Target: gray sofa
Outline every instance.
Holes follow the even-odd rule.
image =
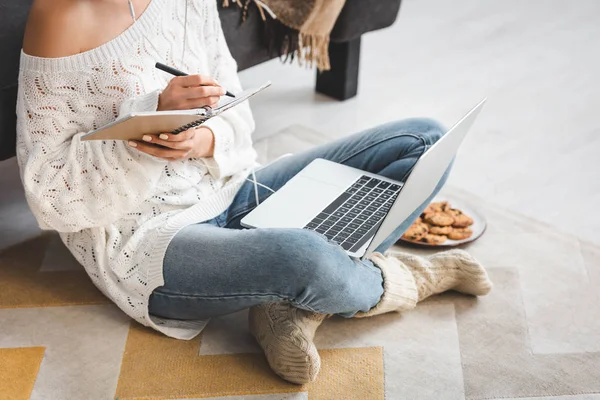
[[[396,20],[401,0],[347,0],[331,35],[330,55],[332,70],[317,75],[316,84],[317,91],[341,100],[347,99],[356,95],[357,87],[361,34],[390,26]],[[17,79],[20,49],[25,25],[29,8],[33,0],[0,0],[0,55],[2,59],[0,66],[0,161],[15,156],[15,102],[17,91]],[[224,32],[232,53],[238,64],[240,71],[278,56],[269,52],[264,30],[264,24],[256,10],[252,8],[246,21],[242,24],[240,11],[236,7],[220,8],[220,15]],[[222,1],[218,0],[194,0],[199,1]]]

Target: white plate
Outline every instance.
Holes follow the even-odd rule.
[[[453,247],[474,241],[483,235],[487,226],[487,223],[483,215],[470,205],[459,200],[456,200],[452,198],[443,196],[440,196],[431,201],[434,202],[447,201],[450,205],[450,207],[458,209],[472,218],[474,222],[470,227],[474,233],[469,238],[461,240],[455,240],[447,239],[443,244],[430,244],[417,241],[410,241],[402,238],[397,242],[402,243],[407,243],[427,247]]]

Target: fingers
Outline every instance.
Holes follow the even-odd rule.
[[[202,98],[186,100],[186,101],[182,103],[185,109],[193,109],[202,108],[208,106],[211,108],[216,108],[220,99],[219,97],[208,97],[206,98]]]
[[[220,100],[220,97],[225,94],[225,90],[219,86],[201,86],[197,87],[179,88],[180,94],[177,95],[180,97],[178,106],[182,109],[188,109],[201,108],[206,106],[215,107]]]
[[[196,130],[192,128],[178,134],[164,133],[156,136],[152,135],[152,142],[156,143],[160,140],[170,143],[175,142],[185,142],[190,141],[195,137]]]
[[[192,149],[193,143],[191,139],[179,140],[178,135],[170,134],[171,140],[158,138],[160,137],[145,135],[144,137],[144,141],[156,145],[161,146],[172,149],[181,150],[186,150],[188,151]],[[161,135],[167,135],[166,133]]]
[[[158,110],[167,110],[190,109],[201,108],[207,106],[213,107],[217,105],[221,96],[225,95],[226,91],[213,79],[209,77],[201,75],[188,75],[190,76],[177,77],[173,77],[163,92],[159,95]]]
[[[196,87],[190,87],[186,88],[185,92],[187,99],[192,99],[212,97],[218,97],[222,96],[227,92],[222,87],[218,86],[200,86]]]
[[[188,149],[183,150],[170,148],[156,145],[139,141],[129,141],[128,145],[135,148],[140,151],[153,156],[169,160],[170,161],[181,160],[186,158],[190,150]]]
[[[176,82],[182,86],[187,87],[195,87],[203,85],[218,86],[218,83],[213,79],[207,76],[199,75],[190,75],[188,76],[176,77],[172,79],[177,81]]]
[[[163,99],[163,101],[159,101],[159,106],[156,108],[159,110],[174,110],[195,109],[199,109],[208,106],[211,108],[216,108],[220,100],[220,97],[215,97],[215,96],[193,99],[186,99],[186,94],[174,96],[176,97],[168,99]],[[189,89],[181,89],[186,91]]]

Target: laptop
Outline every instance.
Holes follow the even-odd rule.
[[[438,183],[456,155],[459,147],[485,103],[485,98],[471,110],[433,145],[424,152],[414,166],[406,182],[401,182],[323,159],[316,159],[242,219],[241,224],[247,228],[301,228],[316,231],[342,247],[351,257],[366,258],[406,219],[431,196]]]

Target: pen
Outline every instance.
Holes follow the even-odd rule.
[[[166,65],[159,62],[158,61],[155,65],[156,68],[175,76],[188,76],[188,74],[172,67]],[[225,95],[231,97],[235,98],[235,95],[228,91],[227,90]]]

